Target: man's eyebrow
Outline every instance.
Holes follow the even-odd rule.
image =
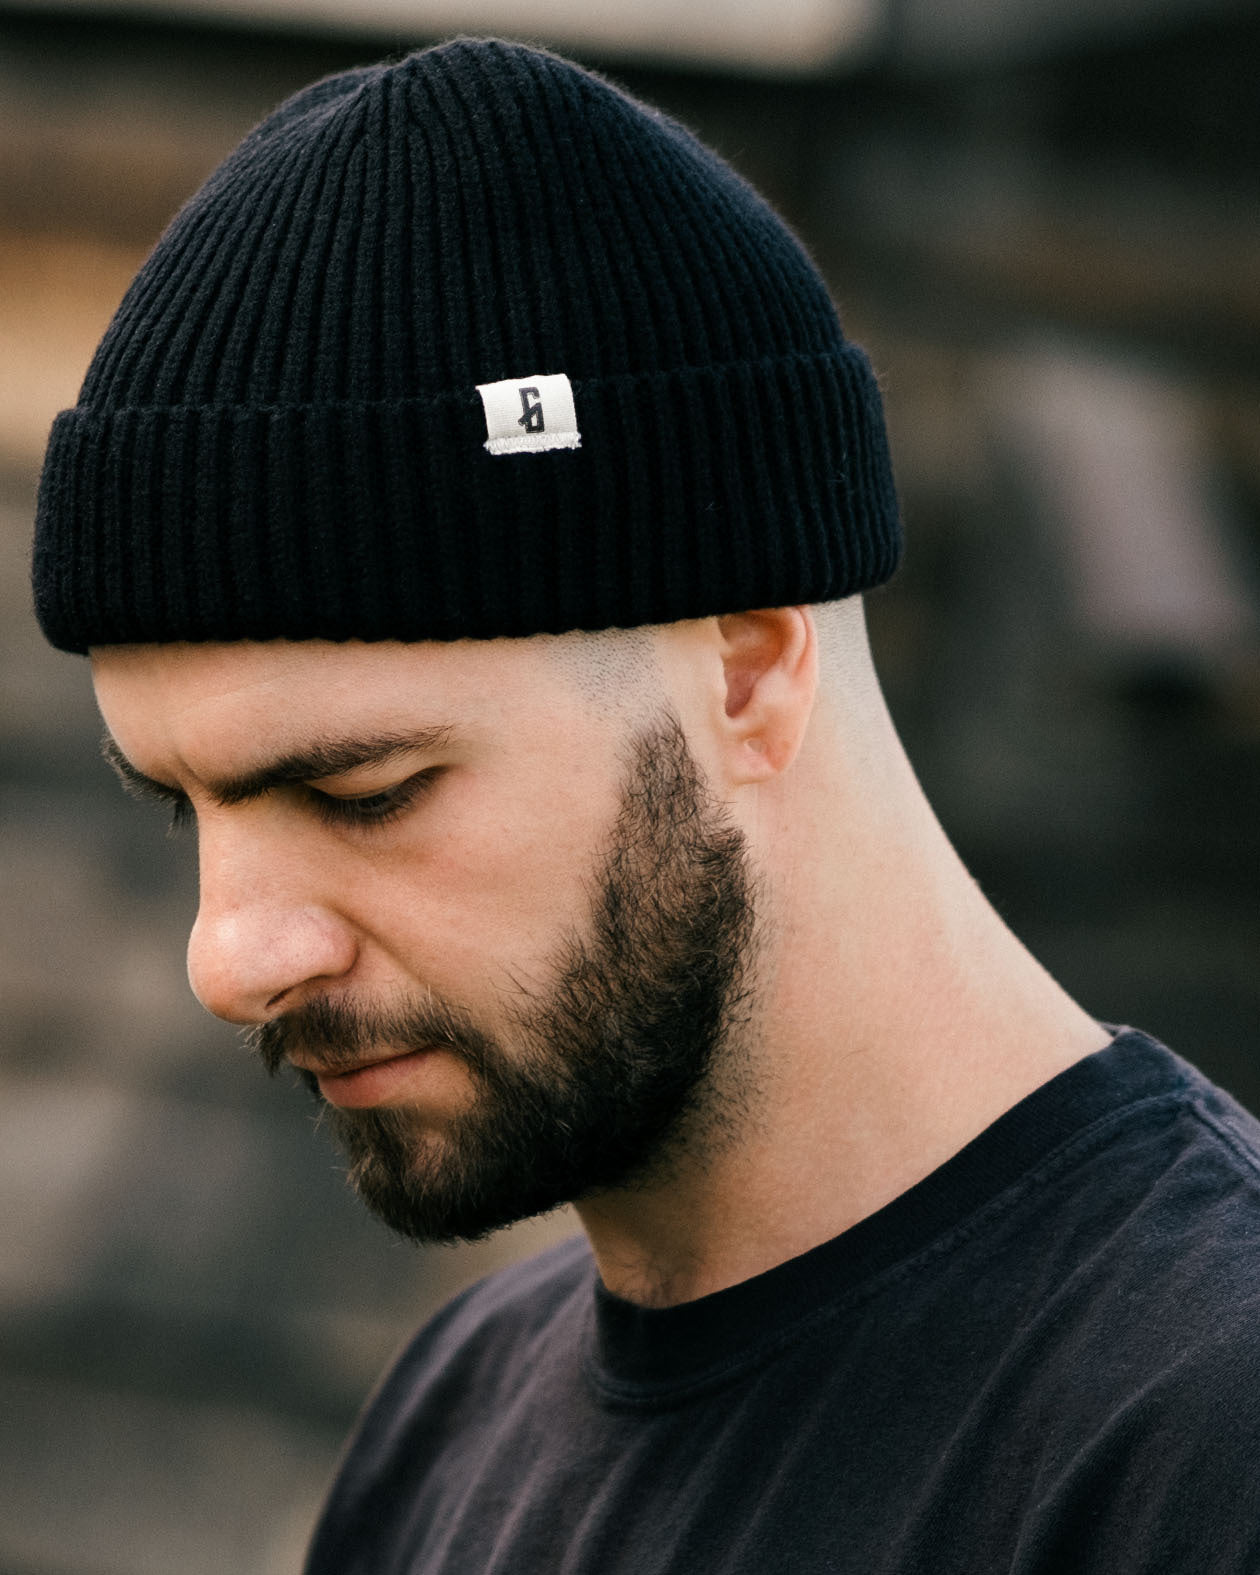
[[[310,744],[263,762],[246,772],[204,783],[212,799],[223,808],[238,805],[260,797],[281,786],[303,782],[315,782],[366,766],[384,763],[401,754],[441,748],[451,737],[453,728],[444,724],[400,732],[388,732],[360,737],[314,739]],[[108,732],[102,740],[102,754],[132,793],[166,802],[181,802],[187,797],[183,790],[149,777],[130,762]]]

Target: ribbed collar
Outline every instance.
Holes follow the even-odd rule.
[[[1167,1049],[1135,1030],[1121,1028],[1108,1046],[1067,1069],[1013,1107],[939,1168],[884,1207],[835,1238],[760,1275],[703,1298],[665,1309],[643,1308],[613,1295],[596,1281],[587,1355],[589,1375],[604,1393],[630,1404],[674,1403],[764,1359],[807,1320],[857,1298],[875,1278],[953,1230],[1064,1150],[1091,1152],[1121,1113],[1151,1101],[1183,1099],[1199,1076]]]

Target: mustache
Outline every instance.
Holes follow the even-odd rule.
[[[422,1048],[445,1048],[461,1056],[474,1071],[481,1071],[494,1052],[490,1040],[477,1028],[466,1012],[431,994],[422,1000],[409,1000],[384,1007],[320,997],[247,1031],[244,1038],[249,1049],[258,1055],[269,1075],[274,1076],[292,1055],[300,1054],[318,1063],[321,1072],[334,1075],[384,1057]],[[309,1074],[300,1072],[304,1079],[313,1081]]]

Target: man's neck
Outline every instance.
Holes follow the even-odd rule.
[[[750,1073],[736,1116],[664,1168],[659,1183],[584,1200],[578,1206],[605,1283],[612,1292],[645,1305],[668,1305],[697,1298],[758,1274],[844,1231],[920,1181],[1034,1089],[1107,1042],[1109,1035],[1062,991],[1003,925],[958,861],[915,789],[897,839],[841,837],[828,863],[799,863],[772,885],[776,943],[765,956],[761,1013],[746,1052]]]

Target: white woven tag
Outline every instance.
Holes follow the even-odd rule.
[[[562,373],[512,379],[476,386],[485,410],[487,435],[484,446],[491,455],[536,452],[581,446],[572,389],[568,376]]]

